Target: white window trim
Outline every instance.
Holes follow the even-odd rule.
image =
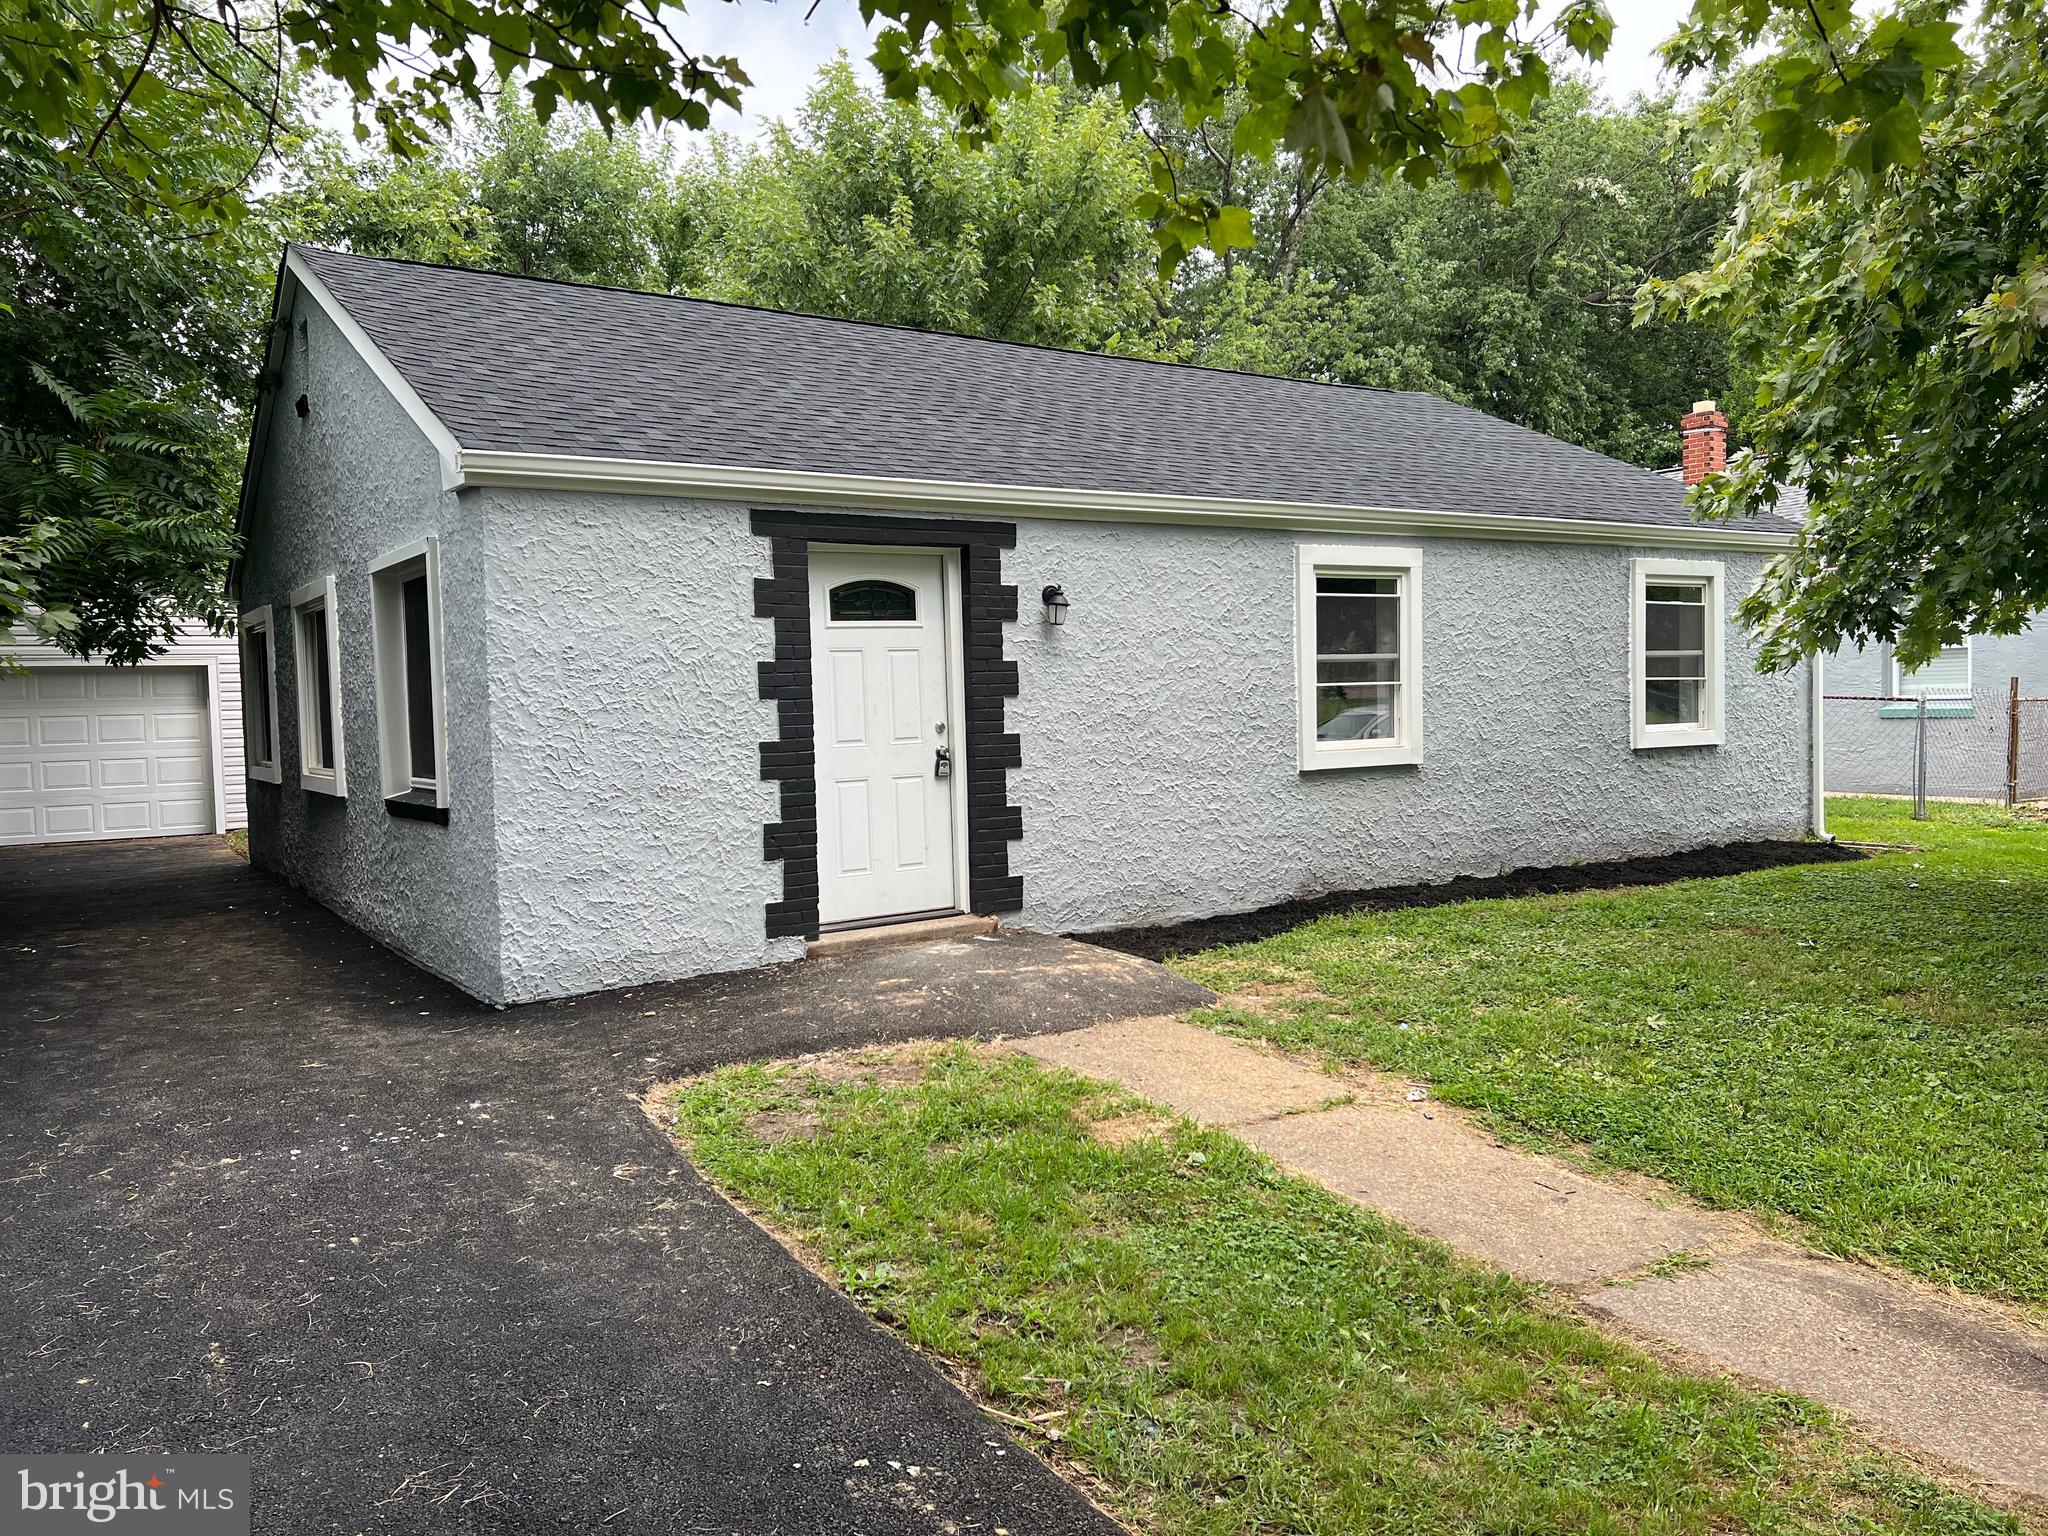
[[[302,789],[346,798],[346,756],[344,736],[343,678],[340,661],[340,627],[336,593],[336,578],[331,574],[292,591],[291,601]],[[309,771],[307,743],[317,737],[313,711],[317,708],[317,693],[308,683],[312,675],[305,652],[301,614],[312,607],[323,607],[327,615],[327,650],[332,683],[334,766],[332,772]]]
[[[386,553],[371,564],[374,669],[383,792],[387,799],[418,790],[432,790],[436,808],[448,808],[449,799],[443,630],[440,597],[439,538],[429,536]],[[427,583],[432,719],[434,742],[435,777],[431,784],[417,779],[411,773],[403,662],[402,611],[381,598],[383,573],[418,562],[423,565]]]
[[[267,698],[271,755],[267,762],[259,764],[245,754],[245,777],[273,784],[281,783],[282,729],[278,718],[276,676],[278,640],[271,605],[264,605],[241,613],[238,619],[238,646],[243,678],[243,721],[245,746],[247,742],[248,690],[251,685],[248,675],[248,649],[246,638],[252,629],[261,629],[266,635],[265,677],[255,680],[254,686],[265,691]]]
[[[1904,698],[1926,697],[1930,702],[1970,700],[1974,698],[1974,656],[1973,637],[1966,634],[1961,642],[1965,665],[1964,680],[1960,690],[1934,691],[1933,685],[1921,684],[1916,694],[1907,678],[1907,669],[1901,666],[1895,650],[1890,653],[1891,692],[1894,696]],[[1943,650],[1953,648],[1944,646]]]
[[[1421,763],[1422,759],[1422,710],[1423,656],[1420,621],[1422,556],[1418,549],[1365,543],[1298,543],[1296,650],[1299,769],[1308,771]],[[1316,638],[1316,579],[1319,572],[1348,575],[1391,576],[1400,580],[1400,632],[1402,663],[1396,738],[1387,742],[1333,744],[1317,740],[1315,716]]]
[[[1725,742],[1724,705],[1724,607],[1725,569],[1723,562],[1638,558],[1632,562],[1630,666],[1630,710],[1632,746],[1638,750],[1678,747],[1722,746]],[[1700,724],[1651,726],[1646,719],[1646,589],[1649,584],[1667,582],[1703,583],[1707,587],[1703,697]]]

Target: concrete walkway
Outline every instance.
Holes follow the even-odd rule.
[[[1335,1077],[1168,1016],[1123,1021],[1015,1042],[1016,1048],[1046,1063],[1112,1082],[1206,1124],[1226,1128],[1291,1170],[1520,1278],[1562,1288],[1598,1321],[1681,1349],[1717,1367],[1808,1396],[1854,1416],[1883,1438],[2005,1487],[2048,1497],[2048,1339],[1991,1309],[1768,1239],[1744,1218],[1688,1208],[1644,1180],[1595,1180],[1562,1162],[1502,1146],[1459,1115],[1386,1078]]]

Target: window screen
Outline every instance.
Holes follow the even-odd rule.
[[[1403,587],[1399,576],[1355,576],[1318,572],[1316,576],[1315,720],[1318,742],[1391,741],[1397,737],[1402,673],[1400,607]]]
[[[252,766],[267,766],[274,762],[275,745],[273,725],[270,714],[270,636],[267,628],[257,627],[246,631],[246,652],[248,659],[243,686],[244,710],[247,723],[247,742]]]
[[[1649,726],[1697,725],[1703,722],[1706,673],[1706,621],[1708,589],[1704,583],[1650,583],[1645,588],[1644,641],[1644,721]]]
[[[317,608],[303,615],[307,644],[306,651],[312,661],[314,700],[314,736],[308,744],[309,765],[318,772],[330,772],[334,766],[334,689],[328,635],[328,614],[324,608]]]
[[[426,575],[422,573],[406,579],[402,589],[404,660],[409,767],[413,779],[431,781],[437,777],[432,686],[431,634]]]

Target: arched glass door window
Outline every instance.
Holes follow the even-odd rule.
[[[865,579],[843,583],[832,588],[828,595],[829,618],[834,622],[914,622],[916,618],[916,594],[912,588],[884,580]]]

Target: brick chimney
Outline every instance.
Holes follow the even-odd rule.
[[[1713,400],[1696,401],[1691,411],[1681,418],[1683,480],[1687,486],[1697,485],[1708,476],[1723,471],[1727,464],[1728,421]]]

